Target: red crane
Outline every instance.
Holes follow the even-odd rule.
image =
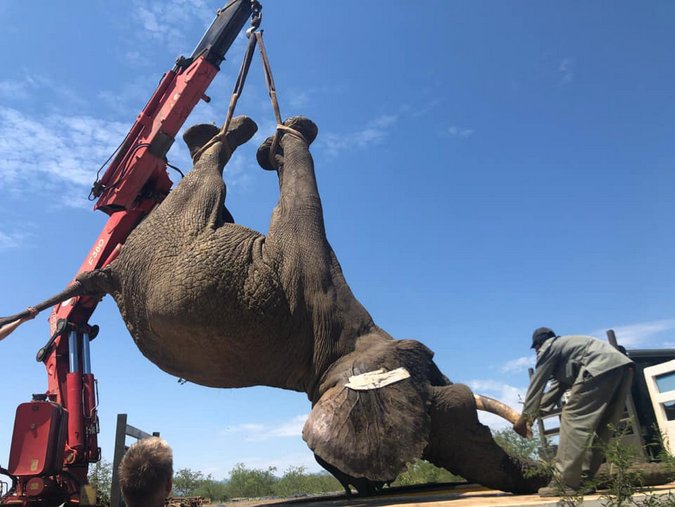
[[[12,486],[0,500],[0,505],[37,506],[76,505],[94,505],[87,479],[88,465],[99,460],[96,380],[91,372],[89,343],[98,333],[98,326],[90,326],[88,322],[98,303],[94,297],[75,297],[56,306],[49,317],[51,339],[38,353],[37,360],[43,362],[47,370],[48,386],[46,393],[33,396],[33,400],[18,406],[16,415],[8,465],[1,473],[11,478]],[[115,153],[103,176],[93,186],[91,195],[97,199],[94,208],[109,215],[108,221],[87,255],[77,274],[104,267],[116,257],[130,233],[169,193],[172,183],[168,176],[166,155],[185,120],[200,100],[210,101],[205,94],[228,50],[250,16],[254,27],[259,25],[261,5],[255,0],[233,0],[217,12],[215,19],[189,58],[180,57],[173,68],[164,74],[157,88]]]

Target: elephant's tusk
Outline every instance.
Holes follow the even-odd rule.
[[[520,415],[518,412],[505,404],[495,399],[486,396],[474,394],[477,409],[480,410],[495,414],[503,418],[512,423],[514,423],[519,419]]]

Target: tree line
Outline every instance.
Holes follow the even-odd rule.
[[[206,475],[201,472],[186,468],[176,471],[174,475],[172,495],[177,497],[200,496],[216,501],[223,501],[235,498],[284,497],[335,492],[342,492],[343,488],[335,478],[326,472],[310,473],[302,466],[291,466],[278,476],[275,466],[264,469],[248,468],[241,463],[234,466],[228,478],[223,480],[215,480],[211,474]],[[390,486],[405,486],[419,484],[451,482],[462,480],[462,478],[422,460],[409,464],[406,470]],[[537,458],[537,443],[533,440],[525,440],[509,429],[494,432],[494,436],[498,443],[512,454],[527,459]],[[90,469],[89,480],[99,494],[99,505],[108,506],[112,479],[112,464],[102,459]]]

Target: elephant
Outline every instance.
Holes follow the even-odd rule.
[[[226,189],[222,172],[233,151],[253,136],[258,128],[249,117],[237,116],[224,136],[214,125],[196,125],[183,134],[194,161],[193,169],[129,236],[118,257],[102,269],[81,273],[65,291],[34,307],[40,311],[73,297],[112,295],[139,350],[163,371],[197,384],[226,388],[262,385],[304,392],[313,405],[302,435],[320,463],[338,478],[348,492],[353,485],[359,493],[370,493],[393,481],[409,462],[421,458],[488,487],[516,493],[530,493],[549,482],[549,477],[531,472],[535,465],[509,456],[493,439],[489,429],[478,421],[476,397],[467,386],[451,382],[434,363],[432,351],[416,340],[396,340],[380,327],[352,293],[326,235],[322,206],[309,147],[318,134],[318,127],[306,117],[290,117],[278,129],[279,143],[269,138],[262,143],[256,157],[262,168],[278,174],[280,193],[266,236],[234,222],[225,205]],[[25,316],[25,312],[1,320],[6,324]]]

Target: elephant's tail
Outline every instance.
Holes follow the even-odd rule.
[[[82,295],[81,285],[80,281],[76,281],[63,291],[48,299],[42,302],[30,307],[19,313],[5,317],[0,318],[0,327],[20,321],[25,321],[35,317],[36,315],[44,310],[69,299],[76,296]]]
[[[495,399],[486,396],[474,394],[477,409],[495,414],[503,418],[512,423],[514,423],[519,419],[520,415],[519,413],[507,405]]]
[[[110,272],[106,269],[101,269],[88,272],[82,273],[64,290],[46,300],[34,305],[19,313],[5,317],[0,318],[0,339],[4,338],[14,331],[18,326],[27,320],[31,319],[44,310],[63,302],[71,298],[86,295],[103,295],[111,291],[111,280]]]

